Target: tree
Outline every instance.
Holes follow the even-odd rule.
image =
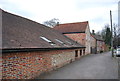
[[[107,45],[111,45],[111,37],[112,37],[110,28],[108,26],[105,31],[105,42]]]
[[[100,36],[104,39],[105,43],[105,44],[110,45],[111,45],[111,32],[110,28],[108,24],[106,24],[102,30],[96,33],[97,34],[102,35]]]
[[[57,26],[55,25],[59,24],[59,19],[55,18],[52,19],[44,22],[42,23],[47,26],[52,27]]]
[[[101,35],[103,39],[104,39],[106,44],[110,45],[111,38],[110,40],[111,36],[111,32],[110,28],[108,24],[106,24],[102,30],[101,32],[100,30],[97,34]],[[119,30],[120,32],[120,27],[118,27],[118,25],[114,23],[113,26],[113,46],[115,47],[120,46],[120,33]]]
[[[106,24],[102,30],[96,33],[97,35],[101,35],[103,39],[104,39],[106,44],[110,46],[111,44],[111,39],[112,35],[111,37],[111,32],[110,28],[108,24]],[[117,46],[120,46],[120,27],[118,27],[118,25],[114,23],[113,26],[113,45],[115,49]]]
[[[115,48],[120,45],[120,35],[119,37],[120,33],[120,31],[119,33],[120,29],[117,24],[114,23],[113,26],[113,45]]]

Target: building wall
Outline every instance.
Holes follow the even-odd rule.
[[[102,50],[104,53],[105,49],[105,42],[102,42]]]
[[[2,53],[0,53],[0,79],[2,79]]]
[[[6,55],[3,55],[3,73],[2,71],[3,75],[3,79],[28,79],[33,78],[39,74],[43,72],[49,70],[47,69],[51,67],[50,61],[52,60],[48,58],[50,58],[50,55],[46,54],[43,55],[42,53],[36,52],[29,53],[31,52],[27,53],[10,53]]]
[[[32,79],[36,77],[45,72],[47,72],[57,68],[62,67],[62,66],[71,62],[75,60],[76,56],[75,58],[75,50],[58,50],[54,51],[49,51],[33,52],[27,52],[11,53],[7,53],[3,54],[2,59],[2,78],[5,79]]]
[[[65,35],[75,41],[76,41],[82,45],[86,46],[85,45],[86,35],[85,33],[74,33],[70,34],[63,34]]]
[[[91,38],[89,26],[88,25],[85,32],[86,36],[86,42],[85,40],[86,44],[85,42],[86,49],[85,52],[87,53],[85,54],[90,54],[91,52]]]
[[[86,47],[85,52],[85,54],[90,54],[90,39],[88,38],[86,38],[86,33],[74,33],[70,34],[65,34],[66,36],[79,43],[82,45],[84,45]],[[88,39],[89,39],[89,40],[88,41]]]
[[[2,10],[0,8],[0,48],[2,48]],[[2,77],[1,78],[2,75],[2,51],[0,49],[0,80]]]
[[[85,33],[77,33],[67,34],[63,34],[75,41],[81,44],[82,45],[84,45],[86,47],[85,52],[85,54],[90,54],[91,52],[91,38],[90,34],[89,25],[86,29]]]
[[[97,43],[95,38],[92,36],[91,37],[91,52],[92,54],[96,54],[97,52],[97,50],[96,45],[97,47],[96,43]]]
[[[97,52],[100,53],[100,51],[105,51],[105,43],[102,41],[97,41]]]
[[[98,41],[97,42],[97,53],[99,53],[101,49],[101,45],[100,47],[101,44],[100,43],[102,42]]]
[[[91,36],[91,47],[94,48],[96,47],[96,39],[95,38]]]
[[[56,54],[51,55],[52,61],[52,65],[55,69],[67,64],[75,60],[75,51],[72,51],[64,53]]]

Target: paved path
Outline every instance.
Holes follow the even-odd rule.
[[[55,71],[51,71],[53,72],[46,74],[44,77],[41,78],[45,79],[118,79],[118,63],[116,58],[112,58],[110,52],[106,52],[108,53],[98,54],[93,54],[85,56],[78,60],[73,62],[73,63],[67,65]],[[38,77],[39,80],[41,77]]]

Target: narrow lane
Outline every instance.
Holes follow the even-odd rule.
[[[106,52],[108,53],[97,54],[93,54],[85,56],[78,60],[73,62],[73,63],[67,65],[61,68],[56,70],[57,71],[53,71],[45,75],[43,76],[45,77],[42,76],[43,79],[118,79],[118,63],[116,58],[112,58],[110,52]],[[39,80],[42,77],[38,77]]]

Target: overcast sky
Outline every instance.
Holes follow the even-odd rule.
[[[6,11],[22,16],[40,23],[44,23],[43,22],[54,18],[58,18],[60,21],[60,23],[69,23],[76,22],[89,21],[90,29],[92,30],[93,28],[96,32],[97,31],[101,30],[104,26],[105,24],[109,24],[110,22],[110,16],[109,14],[111,9],[112,11],[113,19],[113,23],[116,23],[117,25],[118,21],[118,2],[120,0],[0,0],[0,8]]]

